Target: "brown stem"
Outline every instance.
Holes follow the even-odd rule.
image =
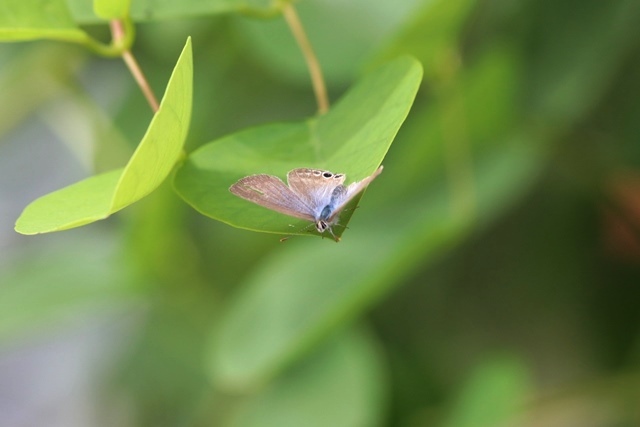
[[[159,104],[145,76],[135,58],[129,49],[125,49],[122,54],[122,58],[129,69],[154,113],[158,111],[159,107]],[[123,40],[125,36],[121,20],[111,20],[110,25],[113,39],[115,43],[119,43]]]
[[[308,67],[318,106],[318,110],[319,114],[325,114],[329,109],[329,102],[325,84],[321,69],[317,58],[304,30],[303,26],[293,5],[289,2],[284,6],[283,13],[285,19],[305,58]]]

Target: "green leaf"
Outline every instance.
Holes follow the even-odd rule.
[[[157,188],[168,175],[180,157],[190,123],[192,92],[192,64],[191,41],[188,39],[170,79],[159,109],[153,118],[141,142],[125,168],[92,177],[37,199],[26,208],[16,222],[16,231],[25,234],[33,234],[64,230],[105,218],[117,211],[137,201]]]
[[[330,340],[306,359],[255,395],[239,406],[229,425],[233,427],[283,427],[288,426],[323,427],[327,426],[338,427],[372,426],[377,425],[384,409],[382,405],[384,386],[382,366],[377,349],[367,334],[357,329],[351,329]]]
[[[170,1],[146,0],[136,0],[131,2],[130,17],[135,21],[154,21],[225,13],[242,12],[268,15],[273,14],[278,10],[278,2],[271,0],[192,0]],[[100,22],[104,16],[100,15],[99,11],[93,9],[90,1],[84,0],[68,0],[72,14],[77,21],[83,23],[93,23]],[[106,14],[108,10],[106,6],[100,6]],[[111,0],[100,0],[105,3]]]
[[[78,28],[71,15],[64,0],[3,0],[0,6],[0,41],[16,41],[40,39],[53,39],[74,42],[85,42],[88,38],[87,34]]]
[[[366,76],[327,114],[301,123],[271,124],[234,134],[208,144],[192,153],[176,174],[174,184],[177,192],[191,205],[201,213],[239,228],[281,234],[309,234],[304,230],[310,223],[277,213],[239,198],[229,192],[228,187],[244,176],[260,173],[272,174],[283,178],[289,170],[299,167],[311,167],[346,173],[348,182],[361,180],[377,169],[410,109],[422,76],[420,64],[410,57],[402,57],[383,66]],[[343,213],[340,223],[346,226],[352,213],[348,209]],[[344,229],[339,226],[334,230],[339,237]]]
[[[121,19],[128,16],[131,0],[94,0],[93,4],[96,15],[106,20],[117,19]]]

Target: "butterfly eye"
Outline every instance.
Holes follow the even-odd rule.
[[[326,222],[322,220],[321,220],[316,223],[316,228],[318,232],[323,233],[329,226],[330,225]]]
[[[323,175],[323,177],[328,178],[330,178],[334,175],[330,172],[324,172]]]

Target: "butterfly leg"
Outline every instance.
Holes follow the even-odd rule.
[[[335,235],[331,227],[328,229],[329,231],[336,243],[340,242],[341,238]]]

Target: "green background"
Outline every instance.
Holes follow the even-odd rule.
[[[168,105],[188,106],[189,81],[172,79],[172,72],[188,70],[185,42],[192,37],[193,99],[183,154],[183,126],[162,128],[171,156],[161,155],[164,174],[153,177],[153,186],[101,212],[110,218],[58,233],[24,236],[13,231],[15,221],[30,202],[80,180],[125,166],[151,124],[152,113],[121,60],[100,57],[83,48],[88,36],[108,42],[108,26],[79,1],[10,0],[0,7],[0,41],[0,60],[0,396],[0,425],[264,426],[634,426],[640,424],[640,174],[640,3],[635,0],[507,0],[299,1],[296,5],[325,75],[334,111],[319,118],[303,58],[274,3],[259,1],[130,2],[136,33],[133,50],[158,97],[177,91]],[[189,169],[204,160],[232,167],[232,176],[263,172],[283,174],[304,159],[359,180],[373,171],[384,155],[384,171],[364,194],[340,242],[304,235],[279,244],[280,234],[263,233],[278,217],[255,217],[256,209],[233,228],[225,216],[242,207],[220,190],[225,183],[201,179]],[[309,158],[307,144],[319,127],[326,140],[321,157]],[[280,136],[292,137],[257,155],[246,149]],[[122,14],[128,2],[101,2],[102,14]],[[388,102],[376,110],[380,93],[402,94]],[[151,155],[136,163],[143,175]],[[345,127],[361,137],[349,140]]]

